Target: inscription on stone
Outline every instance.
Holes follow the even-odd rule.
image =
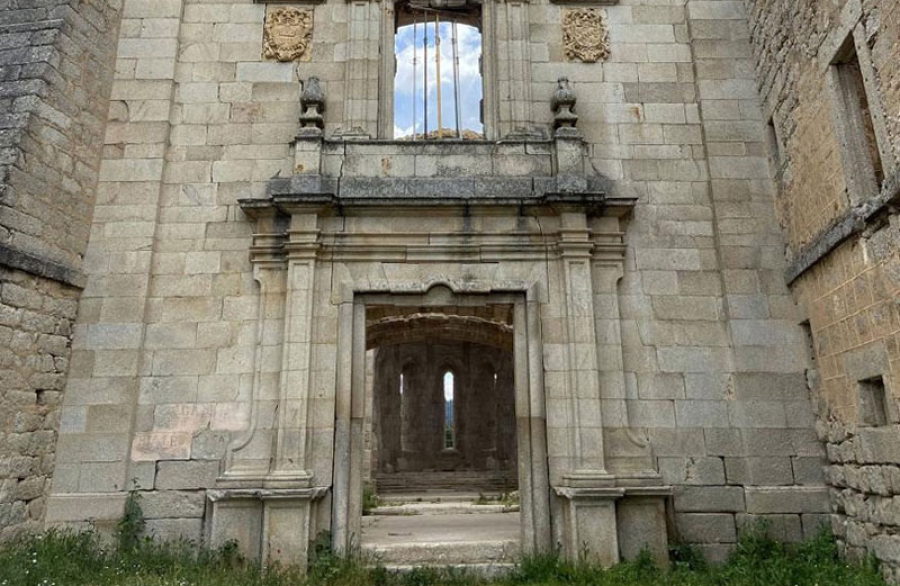
[[[267,15],[264,30],[264,58],[285,62],[310,60],[313,24],[313,11],[290,7],[273,9]]]
[[[571,61],[578,60],[587,63],[608,59],[610,52],[608,29],[605,15],[602,11],[591,8],[566,9],[563,18],[563,39],[564,49],[567,59]]]

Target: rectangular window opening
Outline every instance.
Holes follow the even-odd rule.
[[[435,140],[446,139],[479,140],[484,138],[483,107],[481,4],[473,1],[435,2],[428,0],[402,0],[396,7],[395,37],[394,120],[393,137],[397,140]]]
[[[851,35],[847,39],[833,62],[838,81],[842,123],[846,136],[847,147],[850,151],[849,155],[856,158],[854,168],[847,171],[857,174],[861,190],[879,192],[884,180],[884,168],[878,143],[871,106],[857,52]],[[869,196],[874,194],[866,192],[854,194],[858,196]]]
[[[878,376],[859,382],[859,416],[861,424],[871,426],[882,426],[887,425],[888,421],[887,396],[883,376]]]

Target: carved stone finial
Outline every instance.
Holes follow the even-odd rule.
[[[287,62],[298,60],[308,61],[311,57],[310,45],[312,41],[313,19],[313,11],[290,7],[273,9],[267,14],[264,29],[264,58]]]
[[[303,111],[300,117],[301,127],[301,134],[321,134],[324,127],[325,95],[320,83],[319,78],[313,76],[308,78],[305,83],[301,96],[301,104]]]
[[[565,132],[573,132],[578,120],[578,116],[573,111],[577,99],[575,93],[569,86],[569,81],[567,77],[560,77],[558,80],[558,86],[551,99],[551,106],[555,114],[554,119],[554,129],[573,129]]]
[[[579,60],[586,63],[591,63],[609,58],[610,48],[608,28],[604,12],[593,8],[578,8],[565,11],[563,19],[563,41],[565,54],[569,60]]]

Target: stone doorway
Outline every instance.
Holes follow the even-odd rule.
[[[436,531],[408,548],[397,558],[388,561],[418,563],[407,555],[415,549],[431,561],[473,560],[468,551],[485,551],[480,562],[489,563],[513,559],[518,553],[545,550],[549,534],[546,434],[542,413],[532,414],[532,398],[531,367],[540,368],[529,352],[540,352],[540,337],[529,335],[527,292],[515,293],[460,294],[441,284],[434,284],[423,294],[364,294],[354,295],[352,385],[349,428],[342,435],[338,419],[333,523],[338,543],[361,544],[364,550],[386,544],[366,542],[374,523],[362,519],[363,486],[375,487],[393,512],[442,514],[441,520],[403,518],[417,526],[454,527],[449,544],[446,531]],[[337,457],[347,445],[346,469]],[[404,520],[395,515],[382,526]],[[483,514],[504,515],[488,521]],[[391,557],[379,548],[380,558]],[[342,536],[341,527],[346,526],[349,532]],[[381,530],[382,538],[392,532]],[[423,506],[402,508],[406,504]]]
[[[252,258],[255,277],[260,284],[259,372],[253,383],[250,427],[227,453],[217,491],[212,494],[211,544],[230,539],[261,546],[247,553],[266,559],[304,559],[310,538],[330,529],[333,550],[351,554],[361,547],[364,485],[380,469],[395,474],[411,460],[379,456],[371,443],[375,399],[375,348],[426,342],[444,345],[461,357],[466,344],[492,345],[472,335],[444,340],[465,320],[480,319],[511,331],[500,337],[511,341],[515,439],[515,476],[520,498],[519,522],[496,541],[514,541],[523,555],[551,551],[556,544],[571,559],[584,554],[605,565],[636,554],[646,542],[665,556],[664,498],[672,491],[662,484],[649,448],[629,419],[622,367],[617,284],[623,272],[622,216],[634,203],[594,193],[549,193],[511,197],[411,198],[412,183],[395,199],[381,178],[385,196],[376,198],[309,193],[274,195],[267,200],[241,200],[244,211],[256,221]],[[440,321],[443,339],[376,340],[381,322],[412,317]],[[483,450],[473,461],[485,469],[501,468],[502,458],[489,459]],[[441,157],[415,145],[416,157]],[[453,563],[436,550],[428,561]],[[426,338],[426,327],[400,328]],[[445,429],[440,423],[433,438],[439,442]],[[463,440],[457,425],[450,441]],[[462,548],[454,549],[461,559],[471,560]],[[451,524],[440,523],[445,534]]]
[[[465,307],[367,306],[367,412],[365,432],[367,505],[363,512],[361,546],[387,564],[400,565],[428,562],[492,564],[512,561],[520,550],[520,527],[514,372],[513,305],[504,304]]]

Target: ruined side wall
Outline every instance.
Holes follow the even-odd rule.
[[[897,398],[900,394],[900,317],[896,301],[900,290],[900,260],[897,216],[883,205],[900,194],[897,161],[900,131],[900,6],[897,2],[876,0],[839,2],[752,0],[747,2],[751,15],[752,38],[757,60],[757,76],[767,114],[772,117],[777,138],[778,206],[792,264],[788,274],[794,294],[806,312],[814,344],[818,383],[817,394],[820,437],[827,442],[829,466],[827,477],[831,485],[834,511],[833,527],[849,554],[860,555],[868,549],[886,563],[885,572],[896,581],[900,576],[900,540],[896,536],[900,520],[891,507],[900,491],[900,429],[897,425]],[[876,129],[882,146],[886,180],[880,191],[855,191],[848,179],[848,166],[841,160],[841,141],[834,111],[834,96],[827,84],[827,68],[836,47],[855,28],[868,53],[857,51],[863,70],[872,67],[866,80],[869,105],[883,114],[884,127]],[[880,378],[884,382],[887,421],[882,425],[867,422],[860,409],[863,383]]]
[[[54,464],[62,394],[69,367],[70,344],[78,297],[84,284],[81,262],[88,237],[112,72],[112,55],[117,35],[119,3],[102,0],[74,3],[59,0],[31,1],[0,1],[0,460],[0,539],[13,538],[23,530],[40,529]]]
[[[0,265],[0,411],[2,463],[0,473],[0,540],[14,538],[22,530],[40,530],[55,460],[56,443],[65,377],[68,371],[72,326],[77,310],[78,290],[61,283]]]

